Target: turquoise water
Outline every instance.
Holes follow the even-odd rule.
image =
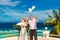
[[[2,38],[14,36],[18,36],[18,33],[17,29],[14,29],[16,28],[12,26],[17,23],[0,23],[0,38]],[[39,24],[43,24],[44,23],[39,23],[38,21],[37,26],[37,36],[38,36],[42,37],[43,35],[43,31],[45,28],[45,26]],[[48,27],[48,30],[52,30],[54,28],[50,26],[46,26]],[[28,31],[28,35],[29,37],[29,33]]]
[[[0,38],[2,38],[14,36],[18,36],[18,31],[16,30],[12,30],[8,31],[0,31]],[[37,30],[37,36],[38,36],[42,37],[43,35],[42,30]],[[29,31],[28,34],[29,36]]]

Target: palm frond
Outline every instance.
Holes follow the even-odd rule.
[[[46,14],[49,16],[47,17],[52,18],[52,16],[48,13]]]
[[[57,11],[56,10],[52,10],[53,12],[53,16],[57,19],[58,18]]]
[[[59,13],[58,14],[60,19],[60,7],[59,9]]]
[[[59,9],[59,15],[60,13],[60,7]]]
[[[59,9],[59,13],[58,14],[59,20],[58,20],[60,23],[60,7]]]

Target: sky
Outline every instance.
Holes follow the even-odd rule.
[[[58,10],[60,7],[60,0],[0,0],[0,22],[19,22],[25,15],[29,20],[29,15],[32,14],[35,18],[37,16],[40,21],[44,21],[48,19],[50,18],[45,14],[48,13],[51,15],[52,15],[53,11],[52,13],[53,8],[54,10]],[[30,13],[28,10],[29,8],[33,8],[31,7],[33,6],[37,7]]]

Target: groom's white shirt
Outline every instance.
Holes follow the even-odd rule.
[[[31,19],[33,20],[29,20],[30,30],[36,29],[36,19]]]

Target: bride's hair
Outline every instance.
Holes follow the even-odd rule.
[[[25,22],[28,22],[27,18],[25,17],[24,16],[22,20]]]

